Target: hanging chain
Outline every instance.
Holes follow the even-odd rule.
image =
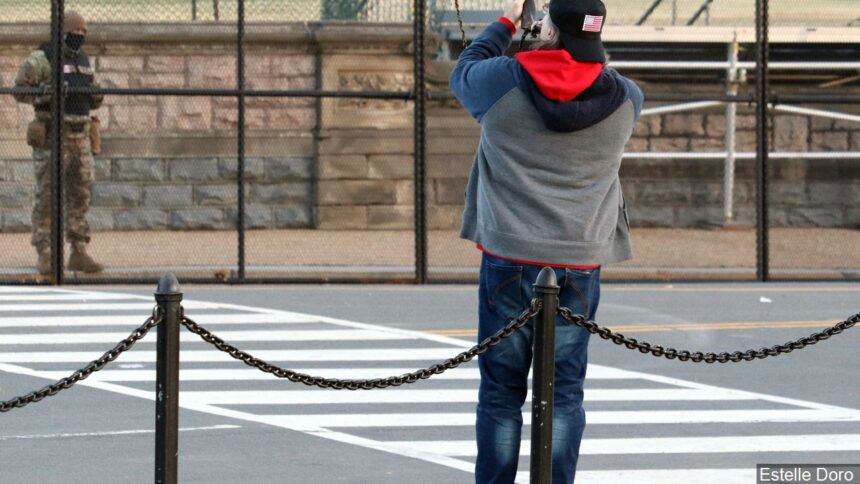
[[[618,345],[657,357],[664,357],[671,360],[677,359],[681,361],[712,363],[735,363],[743,361],[751,361],[779,355],[802,349],[841,333],[860,322],[860,313],[844,321],[822,331],[784,344],[755,350],[715,353],[692,352],[685,350],[677,350],[673,348],[666,348],[646,342],[641,342],[636,339],[614,332],[608,328],[599,326],[594,321],[588,321],[584,316],[575,314],[568,308],[560,307],[557,312],[568,322],[585,329],[590,333],[595,334]]]
[[[146,336],[150,330],[160,322],[162,316],[154,310],[153,316],[148,318],[142,325],[137,328],[126,338],[96,360],[91,362],[83,368],[78,370],[52,384],[23,396],[0,402],[0,412],[7,412],[16,408],[21,408],[31,403],[37,402],[47,397],[55,395],[61,391],[69,388],[80,381],[103,368],[123,353],[131,349],[135,343]]]
[[[384,378],[357,380],[345,380],[313,376],[282,368],[259,359],[227,343],[184,315],[181,322],[189,331],[196,334],[219,350],[244,363],[274,376],[310,386],[339,390],[364,390],[379,389],[413,383],[437,375],[466,363],[508,337],[528,323],[528,321],[538,314],[542,306],[540,299],[534,298],[531,303],[518,317],[494,334],[466,351],[435,365],[406,374]]]
[[[461,34],[462,41],[462,45],[464,48],[467,46],[466,35],[462,18],[459,0],[454,0],[454,2],[458,23]]]

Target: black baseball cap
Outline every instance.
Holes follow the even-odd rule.
[[[602,0],[551,0],[549,7],[549,13],[552,23],[558,28],[563,45],[575,60],[581,62],[607,62],[601,36],[606,17],[606,8]]]

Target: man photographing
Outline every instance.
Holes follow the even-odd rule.
[[[479,290],[479,341],[498,331],[533,298],[532,284],[543,266],[554,267],[561,289],[560,304],[594,320],[599,301],[601,265],[630,260],[629,226],[618,173],[622,155],[642,108],[643,94],[636,84],[606,66],[606,56],[601,38],[607,10],[601,0],[553,0],[546,6],[536,49],[510,57],[504,56],[521,22],[524,0],[513,0],[498,21],[490,25],[462,52],[450,80],[452,90],[466,110],[481,124],[481,139],[467,187],[461,237],[475,242],[482,253]],[[476,483],[513,483],[517,472],[522,424],[521,409],[527,396],[527,381],[532,355],[533,326],[528,325],[479,357],[481,378],[476,426],[478,448]],[[553,484],[573,483],[585,419],[583,395],[589,335],[585,330],[557,319],[553,433]]]

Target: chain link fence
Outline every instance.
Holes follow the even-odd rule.
[[[295,2],[159,1],[145,5],[128,1],[29,2],[0,0],[4,15],[0,52],[0,280],[17,283],[61,282],[151,282],[167,270],[196,282],[475,281],[479,251],[459,237],[464,189],[481,131],[448,92],[447,77],[462,46],[453,1],[313,0]],[[683,0],[609,1],[605,39],[613,66],[645,87],[647,107],[627,148],[621,174],[631,221],[636,259],[605,270],[606,279],[647,280],[855,279],[860,273],[856,180],[860,171],[860,125],[858,116],[860,29],[850,0],[830,0],[804,5],[787,0],[769,2],[769,111],[768,220],[757,205],[757,140],[761,137],[755,111],[757,44],[754,7],[748,2]],[[102,150],[88,162],[60,166],[54,145],[37,152],[25,143],[33,108],[14,99],[21,64],[42,44],[61,41],[50,19],[68,9],[79,11],[89,22],[85,50],[105,100],[92,114],[99,118]],[[464,0],[459,3],[468,39],[500,15],[502,1]],[[69,264],[75,239],[89,238],[85,251],[105,270],[91,273]],[[88,196],[62,201],[50,188],[60,186],[67,194],[82,173],[92,179]],[[41,267],[33,241],[37,218],[43,226],[38,243],[48,240],[49,267]],[[762,251],[758,226],[767,221],[768,239]]]

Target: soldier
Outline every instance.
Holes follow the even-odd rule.
[[[86,253],[86,246],[90,239],[90,230],[86,217],[90,202],[94,171],[93,149],[98,150],[98,119],[89,114],[103,103],[103,95],[69,94],[65,99],[63,158],[66,210],[66,236],[72,248],[67,269],[89,273],[101,272],[103,268]],[[33,104],[35,111],[35,119],[27,128],[27,142],[33,149],[36,179],[35,204],[32,215],[32,244],[38,252],[38,271],[45,276],[51,273],[50,242],[51,218],[51,144],[47,135],[51,122],[51,95],[20,94],[15,96],[18,102]],[[82,48],[87,32],[85,19],[77,12],[69,11],[64,15],[62,58],[64,84],[69,87],[95,87],[93,68]],[[50,87],[52,78],[53,54],[51,43],[45,43],[27,57],[21,66],[15,81],[17,87]]]

